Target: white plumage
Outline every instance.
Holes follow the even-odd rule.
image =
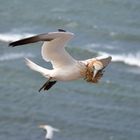
[[[45,130],[46,131],[46,135],[45,136],[46,140],[51,140],[53,138],[54,132],[59,132],[59,129],[53,128],[52,126],[48,125],[40,125],[39,128],[41,128]]]

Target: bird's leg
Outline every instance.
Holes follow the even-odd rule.
[[[53,78],[51,76],[47,81],[39,90],[39,93],[42,89],[46,90],[48,90],[58,81],[49,81]]]

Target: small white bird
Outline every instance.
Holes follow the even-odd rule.
[[[41,128],[45,130],[46,132],[46,137],[45,135],[46,140],[51,140],[53,137],[54,130],[55,132],[59,132],[61,130],[51,127],[53,126],[47,125],[39,125],[39,128]]]
[[[59,29],[58,28],[58,32],[52,32],[46,33],[23,39],[13,42],[10,43],[9,46],[16,47],[14,46],[22,45],[30,43],[34,43],[40,41],[44,41],[41,52],[43,59],[48,62],[50,61],[54,69],[50,70],[42,67],[36,64],[30,60],[26,58],[26,63],[31,69],[40,73],[48,79],[47,81],[39,90],[40,92],[43,88],[44,90],[48,90],[58,81],[65,81],[76,80],[80,78],[84,78],[87,82],[98,83],[99,80],[103,75],[104,70],[106,66],[110,63],[112,58],[110,56],[106,58],[103,59],[93,58],[86,60],[82,61],[76,60],[65,50],[66,43],[74,37],[74,34],[70,32],[66,32],[65,30]]]

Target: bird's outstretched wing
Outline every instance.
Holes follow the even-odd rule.
[[[50,35],[54,36],[55,39],[49,42],[44,42],[43,47],[42,45],[42,49],[41,51],[43,59],[47,61],[51,61],[51,62],[53,66],[53,68],[57,68],[72,64],[72,63],[76,63],[75,62],[74,58],[70,55],[69,54],[65,49],[65,46],[68,41],[74,36],[74,34],[69,32],[56,32],[54,33],[50,33]]]
[[[41,34],[31,37],[23,39],[13,42],[12,42],[8,45],[13,47],[17,46],[32,43],[38,42],[40,41],[44,41],[44,45],[43,43],[41,53],[44,60],[49,61],[52,63],[54,69],[55,68],[62,67],[66,65],[71,65],[69,64],[75,63],[75,59],[65,50],[65,46],[66,44],[74,35],[73,33],[61,31],[60,30],[57,32],[50,32],[45,34]]]
[[[16,41],[9,43],[9,46],[13,47],[27,44],[32,43],[34,43],[40,41],[50,41],[54,39],[50,37],[49,38],[48,34],[40,34],[38,35],[26,38]]]
[[[45,137],[47,140],[51,140],[53,137],[53,132],[56,131],[54,132],[59,132],[59,129],[53,128],[52,126],[48,125],[39,125],[39,128],[44,128],[42,129],[46,130],[46,135]]]

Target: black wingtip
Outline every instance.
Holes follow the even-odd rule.
[[[9,43],[8,47],[14,47],[13,43],[11,43],[13,42]]]
[[[11,47],[19,46],[18,45],[18,41],[12,41],[14,42],[10,42],[8,46]]]
[[[59,32],[66,32],[66,30],[62,29],[58,29]]]

